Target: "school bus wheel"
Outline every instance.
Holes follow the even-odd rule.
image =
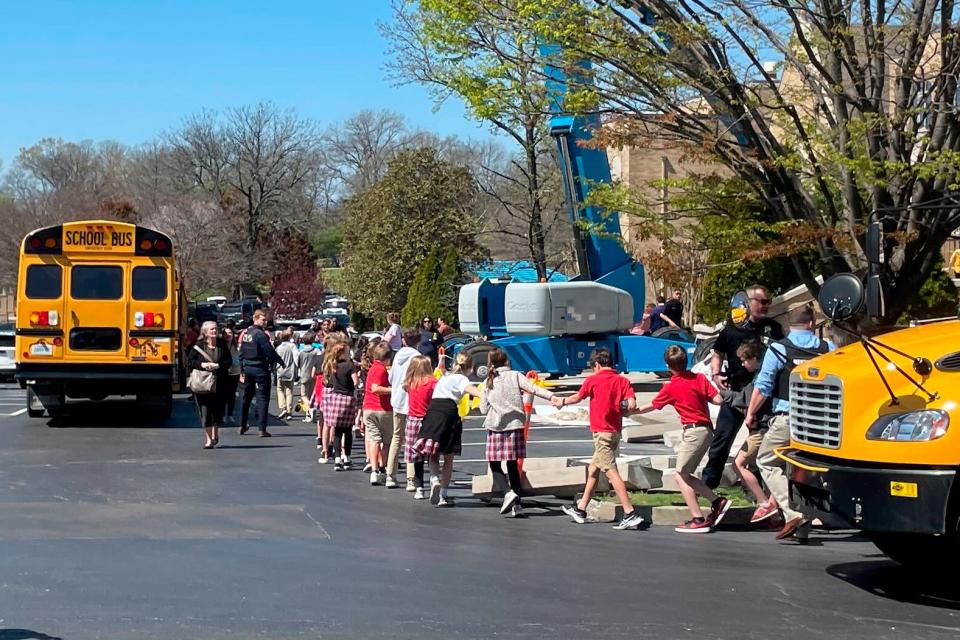
[[[36,394],[31,387],[27,387],[26,392],[26,403],[27,415],[32,418],[40,418],[44,416],[45,411]]]
[[[955,534],[938,535],[902,533],[874,532],[869,534],[871,541],[885,554],[891,559],[908,568],[922,571],[931,570],[941,571],[946,568],[953,570],[960,568],[960,538]]]

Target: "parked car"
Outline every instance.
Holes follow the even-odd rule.
[[[216,302],[197,302],[194,308],[193,317],[197,320],[198,324],[208,321],[218,321],[219,307]]]
[[[5,380],[12,380],[15,372],[15,329],[12,323],[0,324],[0,379]]]
[[[226,303],[220,309],[217,319],[220,324],[227,324],[231,322],[237,325],[247,325],[251,323],[253,318],[253,312],[261,307],[260,303],[249,300]]]

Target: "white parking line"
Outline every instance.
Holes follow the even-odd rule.
[[[11,417],[21,415],[27,412],[27,408],[23,408],[13,413],[5,414],[9,417]]]

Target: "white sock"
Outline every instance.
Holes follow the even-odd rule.
[[[432,474],[430,479],[431,485],[440,483],[440,480],[439,476],[433,475]]]

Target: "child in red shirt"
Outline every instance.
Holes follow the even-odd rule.
[[[708,450],[713,437],[713,427],[707,403],[722,404],[722,397],[704,375],[687,371],[687,352],[677,345],[672,345],[665,350],[664,359],[672,375],[670,379],[650,403],[636,410],[637,415],[672,405],[679,415],[683,430],[682,440],[677,450],[676,480],[692,518],[674,530],[681,533],[709,533],[718,524],[729,508],[730,501],[715,494],[694,472]],[[708,516],[704,517],[697,499],[698,494],[711,501],[712,508]]]
[[[422,501],[426,497],[423,490],[424,476],[424,464],[423,457],[414,447],[423,419],[426,414],[438,380],[433,374],[433,368],[430,358],[426,356],[415,356],[410,360],[403,386],[408,395],[408,410],[405,431],[404,453],[408,470],[412,464],[415,475],[415,487],[414,499]]]
[[[589,398],[590,428],[593,434],[594,453],[587,471],[587,480],[580,503],[562,506],[563,511],[579,524],[586,522],[586,508],[598,483],[600,470],[605,473],[623,508],[623,516],[613,527],[617,529],[636,529],[644,520],[630,502],[625,484],[616,465],[616,460],[622,427],[623,404],[629,411],[636,408],[635,394],[629,380],[614,370],[612,355],[608,349],[598,348],[592,352],[589,363],[595,373],[586,379],[577,394],[564,398],[554,397],[552,403],[558,407],[579,402],[585,398]]]

